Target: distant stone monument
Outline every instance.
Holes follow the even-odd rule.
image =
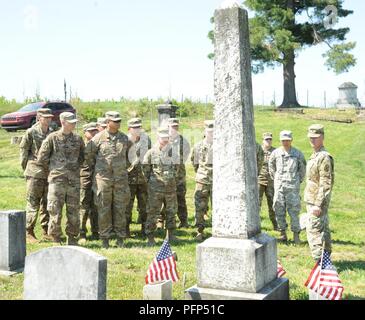
[[[247,11],[241,8],[237,1],[226,1],[215,13],[215,97],[216,103],[214,111],[215,123],[213,150],[213,236],[197,246],[197,285],[186,290],[185,299],[233,299],[248,300],[289,299],[288,279],[277,278],[277,255],[276,240],[261,232],[259,210],[255,136],[252,93],[251,66],[248,21]]]
[[[0,275],[10,276],[23,271],[26,253],[26,215],[24,211],[0,211]]]
[[[61,247],[53,247],[41,250],[26,257],[24,276],[24,291],[23,298],[26,300],[106,300],[107,259],[85,248],[70,246],[63,246]]]
[[[177,106],[173,105],[173,103],[169,100],[164,103],[165,104],[157,105],[158,115],[159,126],[163,125],[164,123],[166,124],[168,119],[171,118],[175,118],[176,116],[176,112],[178,108]]]
[[[351,82],[347,82],[342,84],[339,88],[339,98],[337,102],[337,108],[343,109],[350,108],[357,108],[361,107],[360,101],[358,99],[357,95],[357,91],[358,87],[353,83]]]

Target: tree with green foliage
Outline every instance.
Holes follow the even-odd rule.
[[[274,67],[279,65],[283,67],[284,90],[283,101],[280,107],[286,108],[300,106],[297,100],[295,81],[295,58],[301,50],[323,43],[328,44],[329,50],[322,55],[326,59],[325,65],[337,74],[347,71],[356,64],[356,59],[350,52],[355,46],[356,42],[346,42],[346,36],[350,28],[334,28],[340,18],[346,17],[354,12],[343,8],[343,0],[247,0],[243,3],[255,14],[249,19],[252,65],[253,73],[263,72],[265,67]],[[214,32],[210,30],[208,36],[214,43]],[[215,54],[210,54],[209,58],[213,58]]]

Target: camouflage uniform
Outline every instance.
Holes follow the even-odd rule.
[[[42,143],[52,131],[50,128],[46,133],[43,133],[40,123],[37,123],[27,130],[20,144],[20,161],[26,178],[27,186],[26,227],[27,231],[32,231],[34,229],[37,219],[38,209],[39,213],[41,226],[45,233],[48,231],[49,215],[47,208],[47,202],[48,184],[47,180],[48,174],[48,168],[42,166],[37,163],[37,156],[41,147]]]
[[[307,205],[307,211],[309,215],[309,219],[307,225],[307,237],[312,256],[315,260],[319,260],[321,258],[323,243],[325,243],[325,250],[330,253],[332,252],[331,244],[331,240],[328,211],[329,205],[331,198],[331,194],[334,182],[334,161],[331,155],[330,155],[323,146],[319,151],[312,154],[308,162],[307,169],[306,187],[304,193],[304,200]],[[318,217],[310,213],[313,206],[321,207],[321,215]],[[311,126],[312,131],[319,132],[323,131],[323,126]]]
[[[260,144],[256,142],[256,151],[257,169],[257,174],[259,175],[261,169],[264,163],[265,155],[263,150]]]
[[[143,227],[147,218],[147,195],[148,189],[146,179],[143,174],[142,167],[142,162],[146,153],[151,147],[151,141],[149,137],[146,133],[142,133],[139,140],[134,143],[134,146],[136,154],[136,161],[128,170],[128,175],[130,192],[131,196],[129,204],[126,211],[127,221],[128,226],[132,220],[132,211],[135,198],[137,197],[138,203],[138,208],[139,220],[142,224]],[[131,138],[129,134],[129,139]]]
[[[95,168],[93,188],[96,198],[100,238],[104,240],[109,240],[114,232],[118,238],[126,238],[126,208],[130,199],[130,192],[128,182],[128,173],[127,169],[130,165],[128,157],[132,144],[124,133],[118,132],[114,134],[109,133],[108,130],[104,130],[95,136],[88,145],[85,152],[85,156],[89,165]]]
[[[158,144],[154,146],[146,153],[143,163],[143,171],[148,183],[148,200],[147,211],[146,234],[148,235],[153,234],[156,228],[156,223],[162,207],[163,203],[165,203],[166,221],[165,225],[167,230],[172,230],[176,229],[176,221],[175,219],[177,203],[176,186],[176,182],[179,170],[179,164],[174,164],[171,147],[169,144],[161,150]]]
[[[305,176],[306,162],[302,153],[298,150],[292,147],[287,153],[282,146],[273,151],[269,160],[269,173],[271,178],[274,182],[274,193],[273,206],[280,231],[286,231],[287,227],[286,218],[286,210],[289,214],[291,219],[291,229],[295,234],[300,232],[299,214],[301,208],[300,185]]]
[[[98,217],[96,205],[95,200],[94,193],[92,189],[93,179],[93,168],[89,166],[86,159],[81,167],[80,174],[80,183],[81,187],[80,194],[80,219],[81,223],[80,230],[80,237],[86,238],[86,235],[88,231],[86,226],[87,222],[87,219],[90,219],[91,231],[94,237],[98,235]],[[90,142],[91,141],[85,141],[85,150]]]
[[[195,182],[196,180],[196,186],[194,195],[195,205],[195,223],[198,228],[199,232],[203,231],[205,227],[205,223],[204,216],[208,210],[209,200],[212,205],[212,195],[213,173],[213,145],[204,140],[194,146],[191,156],[191,161],[193,166],[196,173]]]
[[[49,175],[48,180],[49,184],[48,197],[48,210],[50,214],[50,221],[48,230],[48,234],[58,240],[62,233],[61,229],[62,209],[66,202],[66,213],[67,219],[65,232],[69,238],[73,239],[79,235],[80,223],[79,215],[80,199],[80,167],[83,163],[84,159],[84,143],[81,137],[76,134],[72,133],[68,135],[63,134],[62,129],[50,134],[43,143],[39,153],[38,162],[46,166],[49,165]]]
[[[186,201],[186,171],[185,164],[190,154],[190,144],[183,136],[179,134],[175,139],[170,139],[173,157],[176,164],[180,164],[179,172],[176,180],[177,208],[177,214],[182,225],[188,223],[188,215]],[[165,203],[160,216],[159,221],[164,221],[165,213],[165,208],[166,204]],[[171,125],[176,118],[169,119]],[[175,123],[179,124],[178,123],[178,118]]]
[[[261,208],[262,201],[264,193],[266,196],[269,213],[269,217],[275,229],[277,228],[277,223],[275,213],[273,209],[274,187],[274,183],[270,176],[268,164],[269,164],[269,159],[271,155],[275,148],[273,147],[267,150],[262,145],[262,149],[264,153],[264,161],[258,176],[259,190],[259,198],[260,208]]]

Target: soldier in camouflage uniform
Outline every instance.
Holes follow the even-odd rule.
[[[106,113],[107,123],[107,128],[95,136],[88,145],[85,152],[86,159],[89,165],[94,168],[94,179],[93,188],[96,199],[98,215],[99,232],[103,248],[109,249],[109,241],[114,230],[117,240],[117,247],[124,247],[123,240],[127,237],[126,228],[127,221],[126,214],[126,208],[130,199],[130,192],[128,182],[128,173],[127,169],[131,166],[129,160],[133,163],[133,152],[130,152],[132,144],[129,140],[127,135],[119,131],[121,122],[120,113],[111,111]]]
[[[98,216],[96,206],[94,200],[94,194],[92,189],[93,177],[93,168],[90,168],[85,159],[85,161],[81,168],[80,173],[80,183],[81,187],[80,194],[80,219],[81,223],[80,230],[80,239],[86,239],[87,231],[88,231],[86,226],[88,218],[89,219],[91,227],[92,236],[91,237],[92,240],[99,240],[98,225]],[[96,123],[90,123],[83,126],[83,129],[85,137],[85,148],[89,144],[92,138],[99,132]]]
[[[264,163],[265,156],[264,151],[260,144],[256,142],[256,151],[257,169],[257,173],[259,176],[262,167]]]
[[[308,132],[308,136],[310,139],[310,143],[313,149],[313,153],[308,161],[306,187],[304,193],[304,200],[307,206],[307,212],[309,216],[308,222],[306,228],[308,241],[311,251],[312,256],[316,261],[320,259],[322,254],[323,244],[326,251],[331,253],[331,238],[329,224],[328,210],[331,198],[331,194],[334,182],[334,161],[332,157],[326,150],[324,146],[324,126],[316,124],[309,127]]]
[[[269,173],[272,180],[274,180],[274,193],[273,206],[281,235],[279,240],[286,242],[287,238],[286,231],[287,227],[286,218],[286,210],[289,214],[291,219],[291,229],[293,233],[295,244],[299,244],[300,240],[299,236],[300,232],[299,214],[301,209],[300,184],[304,181],[306,166],[306,162],[302,152],[291,146],[293,140],[291,131],[282,131],[280,134],[280,139],[283,146],[274,150],[269,159]]]
[[[261,208],[262,201],[264,193],[266,196],[269,213],[269,217],[272,223],[274,230],[278,230],[277,220],[273,208],[274,187],[274,183],[270,176],[268,167],[269,159],[272,153],[276,149],[272,145],[272,133],[263,133],[263,138],[262,149],[264,153],[264,162],[259,173],[258,179],[259,187],[259,198],[260,208]]]
[[[107,126],[107,119],[105,117],[101,117],[97,119],[97,129],[99,132],[104,131]]]
[[[196,173],[195,182],[196,180],[196,186],[194,195],[195,205],[195,219],[198,230],[198,235],[194,238],[198,241],[202,241],[204,236],[205,221],[204,217],[208,210],[209,200],[212,205],[212,195],[213,173],[213,141],[214,121],[208,120],[204,122],[205,126],[205,139],[195,145],[191,154],[191,161]]]
[[[175,118],[168,119],[168,123],[170,138],[170,142],[173,154],[174,162],[180,166],[179,174],[176,181],[177,185],[176,186],[178,210],[177,214],[179,218],[180,222],[178,228],[189,228],[188,219],[188,214],[186,202],[186,171],[185,164],[190,154],[190,145],[188,141],[178,132],[179,128],[179,119]],[[160,222],[164,220],[165,211],[163,208],[161,215]]]
[[[74,113],[67,112],[63,112],[60,116],[62,127],[59,131],[50,134],[44,141],[39,152],[38,163],[42,164],[46,167],[49,166],[49,175],[48,180],[49,184],[48,195],[48,209],[50,216],[48,235],[51,241],[59,243],[62,232],[61,228],[62,210],[65,203],[66,205],[66,214],[67,218],[66,227],[66,233],[68,237],[68,245],[77,245],[76,239],[79,234],[80,228],[79,210],[80,206],[80,167],[83,163],[84,159],[84,143],[81,137],[73,132],[75,128],[77,120]]]
[[[147,186],[147,182],[143,174],[142,167],[142,163],[145,155],[151,147],[151,141],[149,137],[142,129],[142,122],[140,118],[133,118],[128,121],[128,138],[134,145],[134,149],[136,153],[136,162],[132,164],[128,171],[129,185],[131,197],[126,213],[127,219],[127,236],[130,236],[129,226],[132,220],[132,211],[135,198],[138,200],[138,221],[142,226],[141,230],[142,236],[145,236],[145,225],[147,217],[147,194],[148,190]]]
[[[48,184],[47,180],[48,174],[48,168],[45,168],[37,163],[37,157],[42,144],[42,143],[51,132],[50,125],[53,116],[50,109],[42,108],[37,111],[38,122],[26,131],[20,145],[20,162],[26,179],[27,185],[26,228],[27,239],[31,242],[36,242],[37,239],[34,233],[34,228],[37,220],[38,210],[39,212],[41,226],[43,230],[43,235],[47,235],[49,218],[49,214],[47,208],[47,200]]]
[[[170,143],[169,142],[169,132],[167,128],[158,128],[158,142],[147,152],[143,161],[143,171],[148,183],[148,200],[147,211],[146,234],[148,238],[148,245],[152,246],[155,244],[154,237],[154,233],[156,229],[156,223],[164,202],[166,206],[166,227],[167,231],[166,238],[170,241],[179,240],[174,236],[174,231],[176,228],[176,219],[175,221],[177,202],[176,187],[176,183],[179,172],[179,164],[175,164]]]

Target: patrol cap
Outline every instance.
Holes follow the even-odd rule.
[[[37,115],[43,117],[51,117],[55,116],[51,113],[51,109],[47,108],[41,108],[37,110]]]
[[[308,137],[311,138],[317,138],[324,134],[324,126],[319,124],[312,124],[308,129]]]
[[[74,123],[78,122],[78,121],[75,114],[70,112],[64,112],[60,114],[60,119],[61,121],[65,121],[69,123]]]
[[[168,138],[170,137],[168,128],[166,127],[159,127],[158,130],[158,136],[161,138]]]
[[[139,118],[133,118],[128,121],[128,128],[138,128],[142,127],[142,120]]]
[[[109,111],[105,113],[106,120],[117,121],[121,121],[120,113],[115,111]]]
[[[269,132],[267,132],[263,134],[263,138],[264,140],[268,139],[272,139],[273,138],[273,134]]]
[[[283,130],[285,131],[281,131],[280,134],[280,141],[290,140],[291,142],[293,139],[292,132],[287,130]]]
[[[204,120],[205,130],[209,131],[213,131],[214,129],[214,120],[206,120],[205,122]]]
[[[169,118],[168,121],[168,125],[171,126],[179,126],[180,122],[179,124],[179,119],[177,118]]]
[[[92,131],[97,130],[97,124],[96,122],[93,122],[86,124],[83,126],[83,130],[84,132],[88,131]]]
[[[108,120],[104,117],[99,117],[97,120],[97,126],[106,127],[107,125],[106,120]]]

